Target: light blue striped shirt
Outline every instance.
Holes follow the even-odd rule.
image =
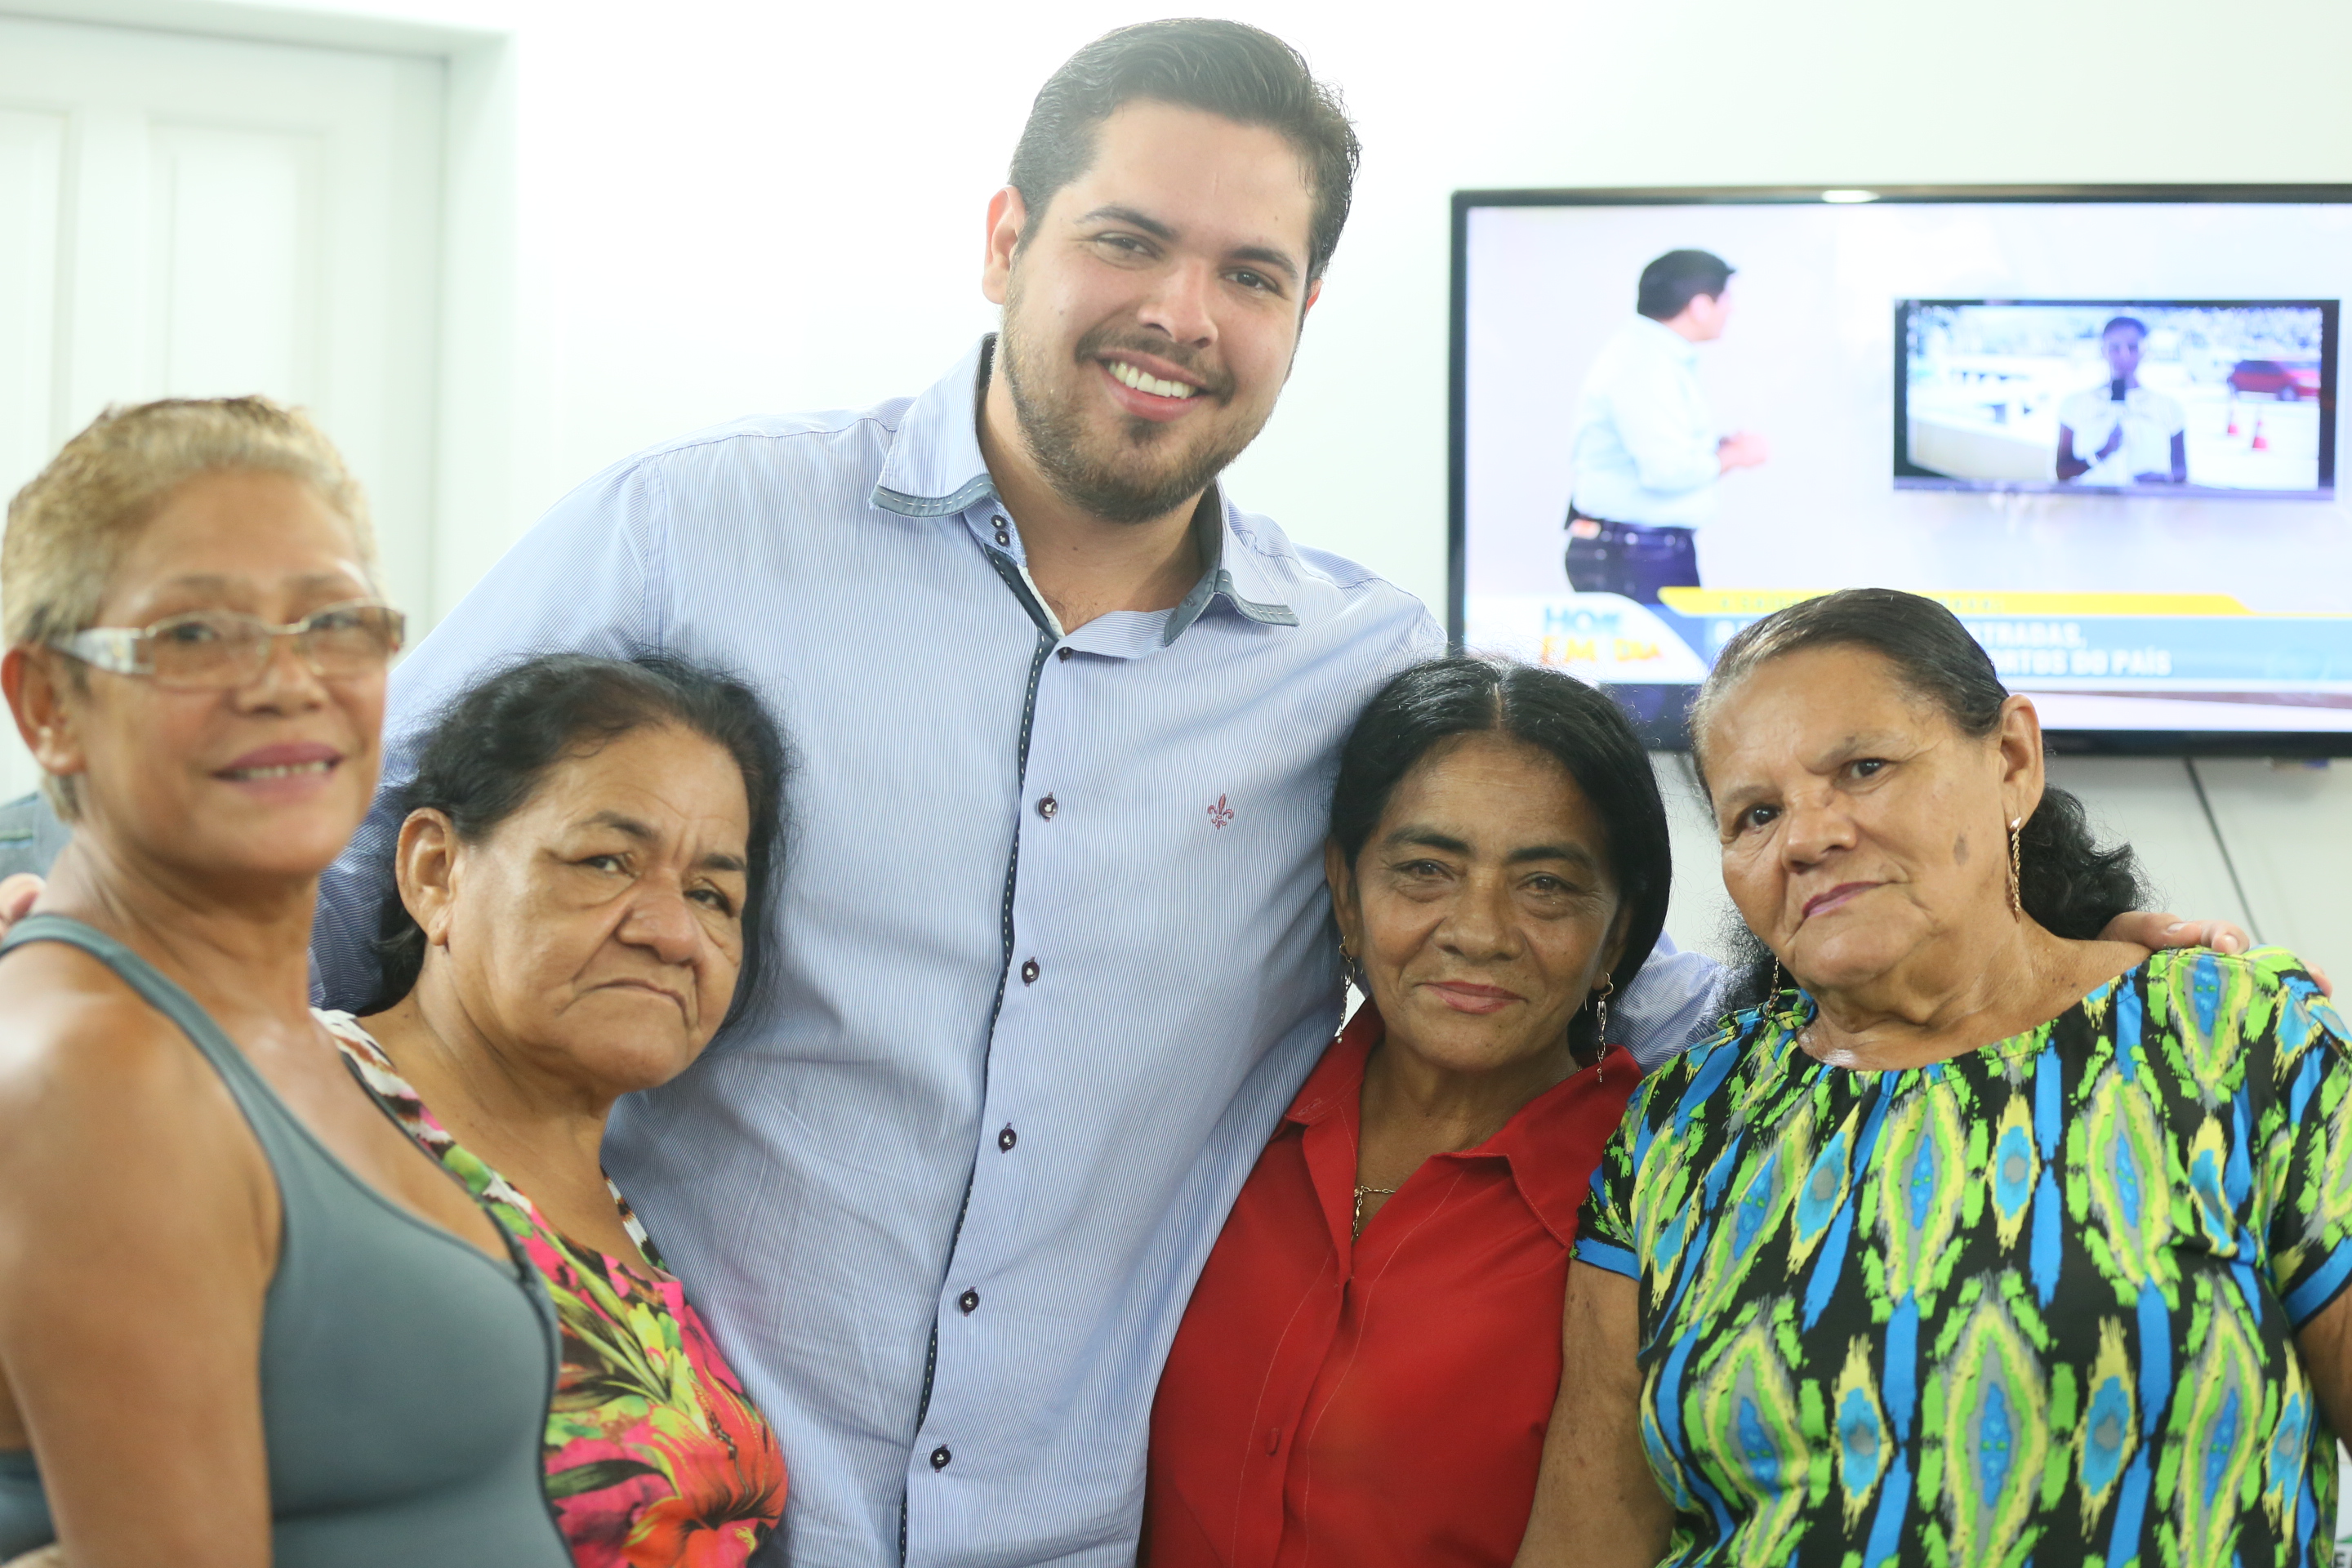
[[[781,1436],[791,1476],[782,1551],[794,1564],[883,1568],[904,1560],[937,1568],[1133,1563],[1150,1401],[1178,1318],[1237,1188],[1336,1026],[1340,990],[1319,854],[1338,744],[1378,683],[1441,643],[1422,605],[1359,565],[1302,547],[1212,493],[1207,574],[1176,611],[1110,613],[1063,637],[1028,586],[1018,530],[1003,520],[974,434],[985,342],[926,394],[863,412],[744,420],[637,455],[583,484],[520,542],[394,674],[386,784],[406,777],[419,725],[437,704],[491,667],[538,651],[667,651],[730,666],[751,679],[792,733],[801,765],[787,792],[795,837],[778,901],[773,992],[672,1086],[623,1103],[607,1159]],[[362,1001],[393,821],[381,807],[328,881],[318,952],[327,1001]],[[1712,966],[1685,958],[1643,977],[1620,1009],[1653,1055],[1680,1046],[1710,1006]]]

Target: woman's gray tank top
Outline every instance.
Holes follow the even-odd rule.
[[[352,1173],[314,1137],[190,995],[123,944],[76,921],[39,914],[17,922],[0,952],[37,941],[60,942],[92,954],[186,1034],[226,1083],[270,1163],[283,1215],[277,1268],[265,1297],[259,1383],[278,1568],[569,1568],[572,1560],[543,1497],[541,1441],[559,1358],[555,1323],[541,1281],[509,1237],[505,1268],[469,1243],[400,1208]],[[49,1514],[32,1454],[0,1451],[0,1560],[52,1540]],[[193,1430],[184,1438],[195,1449],[205,1435]]]

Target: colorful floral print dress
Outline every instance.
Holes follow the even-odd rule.
[[[457,1142],[432,1115],[373,1039],[346,1014],[320,1014],[363,1082],[392,1109],[407,1131],[499,1216],[545,1278],[562,1330],[562,1369],[545,1435],[546,1492],[579,1568],[738,1568],[769,1537],[780,1517],[787,1491],[784,1466],[774,1437],[617,1190],[613,1193],[626,1228],[654,1269],[573,1243],[545,1224],[529,1198]]]
[[[1643,1429],[1652,1468],[1678,1512],[1667,1563],[1995,1568],[2101,1563],[2108,1568],[2283,1568],[2327,1563],[2336,1512],[2335,1439],[2294,1337],[2352,1282],[2352,1039],[2300,964],[2274,948],[2240,956],[2162,952],[2034,1030],[1926,1068],[1871,1072],[1822,1065],[1796,1043],[1812,1004],[1790,992],[1645,1081],[1593,1180],[1578,1258],[1638,1281]]]

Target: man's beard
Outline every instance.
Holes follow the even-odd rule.
[[[1118,458],[1179,440],[1171,426],[1128,416],[1113,453],[1090,452],[1077,391],[1063,393],[1047,370],[1029,356],[1028,346],[1017,330],[1018,289],[1008,298],[996,355],[998,371],[1004,375],[1023,440],[1050,485],[1064,500],[1107,522],[1141,523],[1160,518],[1196,497],[1249,445],[1264,424],[1263,418],[1227,429],[1223,436],[1155,473],[1122,467]],[[1080,339],[1072,356],[1083,374],[1110,344],[1113,333],[1099,327]],[[1213,389],[1204,387],[1195,397],[1215,396]],[[1160,347],[1158,356],[1182,362]]]

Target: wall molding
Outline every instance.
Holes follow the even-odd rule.
[[[518,319],[517,163],[519,148],[516,34],[508,28],[212,0],[0,0],[0,16],[92,26],[115,26],[247,42],[352,50],[438,60],[444,65],[435,388],[436,400],[427,601],[409,607],[415,636],[430,628],[496,558],[484,545],[514,536],[514,418]]]

